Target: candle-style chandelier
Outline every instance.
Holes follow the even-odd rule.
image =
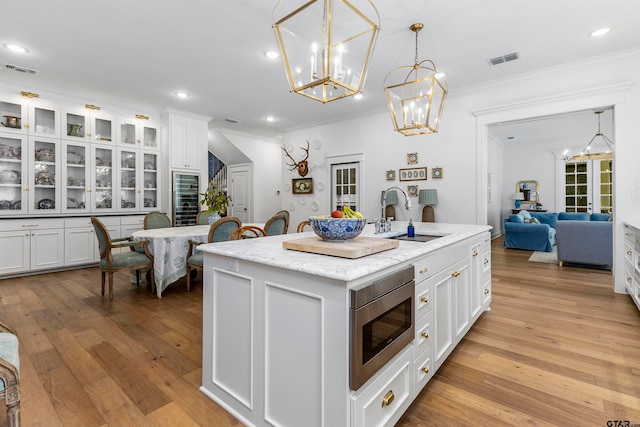
[[[429,59],[418,62],[418,33],[424,26],[420,23],[415,23],[408,28],[415,33],[416,40],[415,61],[413,65],[396,67],[387,75],[384,82],[389,111],[391,115],[395,130],[406,136],[412,136],[424,134],[436,133],[439,127],[446,97],[448,92],[446,81],[439,74],[434,63]]]
[[[614,142],[601,132],[600,115],[605,111],[595,111],[594,114],[596,114],[598,118],[598,126],[597,131],[595,134],[580,153],[569,158],[566,152],[565,155],[565,160],[568,161],[601,160],[613,159],[613,150]],[[592,152],[592,145],[599,139],[605,142],[606,150],[599,152]]]
[[[379,31],[380,18],[377,10],[370,0],[327,0],[297,1],[279,0],[273,11],[273,28],[281,55],[285,72],[291,91],[324,103],[356,94],[362,90],[366,77],[368,66]],[[283,4],[292,5],[287,9]]]

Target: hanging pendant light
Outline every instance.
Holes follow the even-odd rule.
[[[447,93],[447,84],[437,70],[434,63],[430,60],[418,61],[418,32],[424,27],[420,22],[410,25],[410,30],[415,32],[416,42],[415,61],[413,66],[402,66],[395,68],[386,76],[384,84],[389,109],[395,130],[406,136],[411,136],[434,133],[438,131]]]
[[[283,62],[285,72],[291,91],[324,103],[357,94],[363,89],[369,62],[379,30],[380,17],[377,10],[370,0],[327,0],[299,1],[279,0],[273,11],[273,28]],[[284,3],[294,6],[285,8]]]
[[[604,111],[597,111],[593,114],[596,114],[598,118],[598,128],[596,133],[587,144],[580,154],[571,157],[570,161],[599,160],[613,159],[612,151],[613,151],[614,142],[603,134],[601,131],[600,116]],[[603,152],[593,153],[591,151],[593,143],[598,140],[599,137],[606,145],[608,149]],[[566,153],[565,155],[565,161],[567,158]]]

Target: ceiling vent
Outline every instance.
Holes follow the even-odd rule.
[[[520,59],[520,53],[518,52],[514,52],[501,56],[500,56],[493,58],[487,60],[488,63],[493,66],[507,62],[508,62]]]
[[[231,123],[236,124],[240,122],[240,120],[231,118],[225,118],[225,121]]]
[[[27,68],[5,63],[4,65],[6,69],[15,71],[27,74],[35,75],[38,71],[30,69]]]

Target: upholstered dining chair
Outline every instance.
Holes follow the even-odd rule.
[[[105,287],[105,275],[108,274],[109,278],[109,300],[113,300],[113,273],[116,271],[125,270],[136,271],[136,283],[139,287],[141,269],[150,271],[149,280],[153,292],[155,292],[155,285],[153,269],[153,256],[149,251],[147,247],[148,241],[144,240],[132,240],[131,237],[112,239],[109,232],[103,223],[97,217],[91,217],[91,221],[94,227],[99,246],[100,258],[99,266],[101,271],[101,293],[104,297]],[[112,253],[112,249],[117,248],[128,248],[132,250],[119,253]],[[135,250],[140,247],[142,248],[142,253]]]
[[[299,233],[304,232],[306,227],[310,227],[310,222],[309,220],[305,220],[300,222],[297,227],[297,233]]]
[[[245,225],[234,231],[231,240],[239,240],[245,238],[262,237],[286,234],[287,230],[287,221],[285,215],[273,215],[265,224],[263,228],[253,225]]]
[[[172,226],[170,218],[164,213],[159,211],[153,211],[146,214],[144,218],[143,226],[145,230],[151,229],[164,228],[168,228]]]
[[[288,210],[281,210],[277,212],[276,212],[274,216],[281,215],[285,217],[286,219],[286,226],[285,230],[283,234],[286,234],[290,220],[290,214]]]
[[[19,366],[19,344],[15,330],[0,320],[0,399],[5,400],[7,415],[7,425],[10,427],[18,427],[20,424]]]
[[[209,215],[206,211],[201,211],[197,214],[196,219],[196,225],[209,225],[208,221]]]
[[[241,227],[241,220],[236,217],[225,217],[218,220],[213,224],[211,225],[208,236],[208,242],[211,243],[231,240],[231,237],[235,231]],[[191,286],[191,272],[196,270],[203,271],[203,261],[204,257],[202,252],[194,250],[196,246],[202,244],[202,242],[191,240],[189,242],[189,249],[187,257],[187,290],[189,293]]]

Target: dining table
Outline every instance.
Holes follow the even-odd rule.
[[[132,235],[133,240],[147,240],[149,250],[154,257],[154,279],[156,287],[157,298],[162,298],[162,293],[168,286],[187,274],[187,258],[190,240],[207,243],[210,225],[195,225],[189,226],[159,228],[135,231]],[[246,223],[242,225],[251,225],[263,228],[265,223]]]
[[[133,240],[148,240],[148,248],[154,257],[154,277],[156,288],[157,297],[161,298],[164,290],[172,283],[185,276],[187,271],[186,264],[189,247],[189,240],[198,241],[204,243],[208,242],[209,225],[197,225],[193,226],[159,228],[144,230],[140,230],[132,233]]]

